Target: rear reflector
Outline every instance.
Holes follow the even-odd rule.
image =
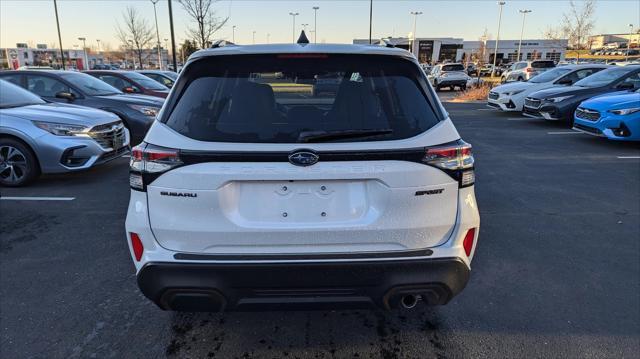
[[[140,261],[141,258],[143,253],[144,249],[143,245],[137,233],[130,233],[130,235],[131,243],[134,254],[136,261]]]
[[[473,247],[475,235],[475,228],[472,228],[467,231],[463,241],[463,246],[467,257],[469,257],[471,253]]]

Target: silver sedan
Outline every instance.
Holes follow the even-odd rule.
[[[129,133],[119,118],[114,114],[99,110],[71,105],[47,102],[26,90],[0,79],[0,185],[9,186],[19,186],[27,184],[41,174],[70,172],[84,170],[119,157],[129,152]]]

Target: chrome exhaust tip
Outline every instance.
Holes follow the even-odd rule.
[[[403,308],[410,309],[414,308],[417,304],[420,297],[419,295],[406,295],[401,298],[401,304]]]

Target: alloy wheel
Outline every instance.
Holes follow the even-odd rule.
[[[0,146],[0,179],[6,182],[14,184],[22,181],[28,172],[28,166],[26,156],[18,149],[9,145]]]

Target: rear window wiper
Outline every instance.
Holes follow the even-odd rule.
[[[366,137],[393,133],[393,129],[353,129],[351,130],[327,131],[304,131],[299,134],[298,138],[298,142],[320,142],[338,139]]]

